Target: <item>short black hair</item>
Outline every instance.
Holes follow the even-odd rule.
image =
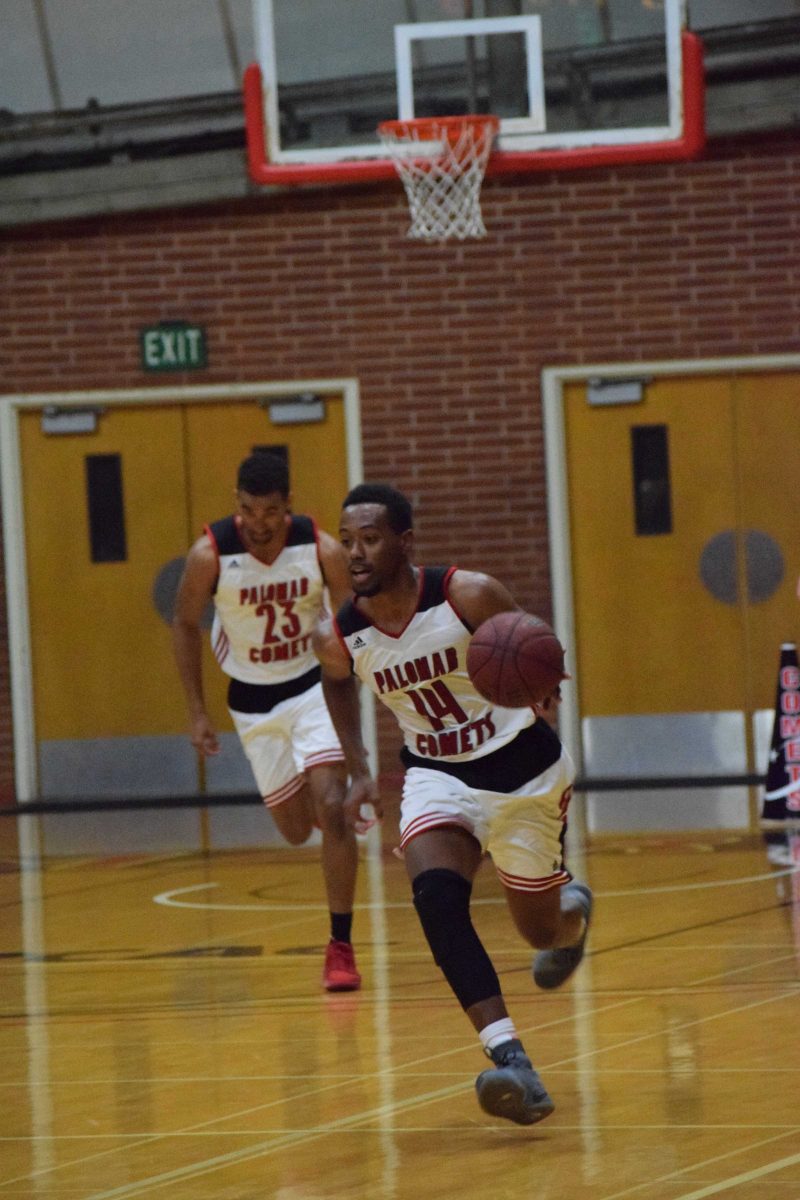
[[[363,483],[353,488],[344,499],[342,508],[360,504],[379,504],[386,508],[389,527],[396,533],[403,533],[413,528],[413,513],[411,503],[405,495],[390,485],[379,483],[373,484]]]
[[[238,468],[237,481],[237,489],[255,496],[264,496],[278,492],[285,500],[289,494],[289,477],[287,464],[280,456],[266,451],[259,451],[244,459]]]

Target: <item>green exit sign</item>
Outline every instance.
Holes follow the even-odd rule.
[[[145,371],[184,371],[207,367],[206,333],[204,328],[180,321],[162,322],[155,326],[140,329],[141,364]]]

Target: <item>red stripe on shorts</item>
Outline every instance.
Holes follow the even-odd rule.
[[[504,871],[495,864],[495,868],[500,881],[508,888],[512,890],[533,893],[544,892],[568,882],[571,878],[570,873],[563,869],[553,875],[533,879],[510,874]]]
[[[285,801],[302,789],[305,781],[303,776],[299,775],[280,788],[269,794],[263,797],[264,804],[269,808],[276,806]]]
[[[305,769],[309,769],[321,765],[331,763],[340,763],[345,761],[343,752],[340,750],[332,750],[316,752],[305,759],[304,764]]]
[[[420,834],[437,827],[462,827],[472,834],[472,827],[467,821],[452,814],[434,813],[415,818],[409,824],[401,835],[400,845],[403,849],[411,840]]]

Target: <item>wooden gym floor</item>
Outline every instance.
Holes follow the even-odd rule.
[[[557,993],[537,993],[529,974],[530,955],[513,932],[489,862],[476,882],[475,920],[496,960],[512,1014],[557,1106],[552,1118],[528,1129],[490,1119],[477,1108],[472,1082],[485,1063],[470,1028],[432,963],[418,927],[402,865],[376,838],[364,844],[355,935],[364,988],[359,994],[324,995],[319,984],[326,920],[317,849],[46,860],[18,844],[15,818],[0,819],[2,934],[0,977],[0,1198],[70,1200],[357,1200],[623,1200],[798,1200],[800,1196],[800,987],[800,880],[787,843],[771,853],[755,834],[608,836],[571,855],[573,870],[589,880],[598,898],[589,955],[573,982]]]

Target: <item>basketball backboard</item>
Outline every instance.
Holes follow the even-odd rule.
[[[395,173],[375,130],[383,120],[493,112],[501,120],[488,173],[533,170],[552,165],[581,166],[613,161],[691,157],[703,144],[703,86],[701,46],[685,29],[685,0],[301,0],[252,0],[257,60],[245,73],[245,94],[250,172],[255,181],[270,184],[389,178]]]

